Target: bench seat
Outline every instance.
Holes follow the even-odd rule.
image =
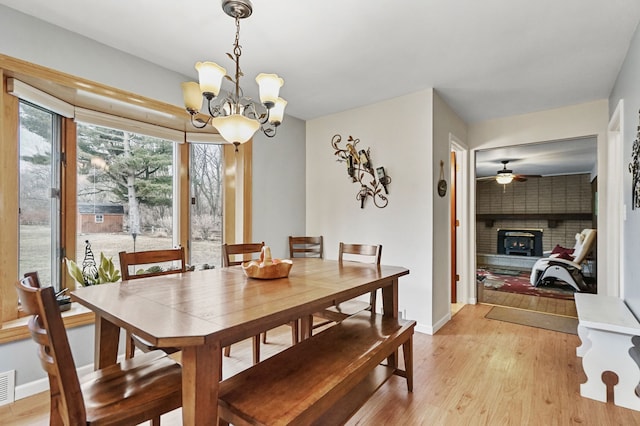
[[[618,297],[591,294],[575,293],[575,299],[579,322],[578,333],[582,344],[576,350],[577,355],[582,358],[583,369],[588,380],[579,386],[581,396],[607,403],[607,389],[602,380],[602,373],[609,370],[618,376],[618,382],[614,388],[613,401],[615,405],[635,410],[640,410],[640,399],[636,390],[640,385],[640,324],[624,301]]]
[[[299,425],[344,423],[392,373],[406,378],[408,390],[412,392],[413,380],[412,338],[416,322],[381,316],[367,311],[355,315],[325,330],[222,382],[219,394],[219,414],[222,424],[229,422],[235,425]],[[405,370],[398,370],[396,354],[402,344]],[[387,358],[387,366],[379,365]]]

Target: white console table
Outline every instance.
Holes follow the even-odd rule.
[[[615,297],[590,294],[575,293],[575,301],[579,319],[578,334],[582,343],[576,350],[577,356],[583,358],[583,368],[588,380],[580,386],[580,395],[607,403],[606,387],[601,378],[603,372],[608,371],[614,372],[618,377],[618,383],[614,388],[614,404],[620,406],[640,411],[640,398],[636,394],[636,388],[640,383],[640,368],[638,363],[640,351],[640,324],[622,299]]]

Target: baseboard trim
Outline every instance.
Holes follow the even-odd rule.
[[[15,387],[15,400],[17,400],[35,395],[39,393],[44,392],[49,390],[49,382],[47,377],[30,382]],[[92,364],[77,368],[78,375],[81,376],[89,373],[93,371],[93,364]]]

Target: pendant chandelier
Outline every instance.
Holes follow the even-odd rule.
[[[185,106],[190,115],[192,125],[197,128],[203,128],[210,123],[217,130],[225,141],[233,143],[236,147],[252,138],[258,128],[268,137],[275,136],[277,128],[283,120],[286,101],[279,97],[279,90],[285,81],[277,75],[261,73],[255,78],[259,86],[260,105],[256,105],[252,99],[244,96],[239,80],[243,74],[240,68],[241,47],[239,43],[240,20],[249,17],[252,13],[252,3],[248,0],[222,0],[222,9],[229,16],[235,19],[236,33],[233,49],[233,54],[227,53],[228,57],[235,62],[235,77],[228,76],[224,68],[212,62],[197,62],[195,67],[199,75],[199,83],[193,82],[182,83]],[[233,92],[229,92],[225,98],[219,98],[223,77],[235,85]],[[206,98],[208,117],[200,111]]]

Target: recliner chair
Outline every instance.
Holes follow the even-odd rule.
[[[553,283],[558,280],[565,282],[573,287],[578,291],[587,291],[589,288],[585,282],[582,272],[582,265],[592,248],[596,238],[596,229],[585,229],[580,233],[576,235],[576,243],[571,254],[568,258],[560,257],[560,254],[551,254],[550,257],[541,258],[533,266],[530,277],[530,281],[533,286],[537,287],[541,285]]]

